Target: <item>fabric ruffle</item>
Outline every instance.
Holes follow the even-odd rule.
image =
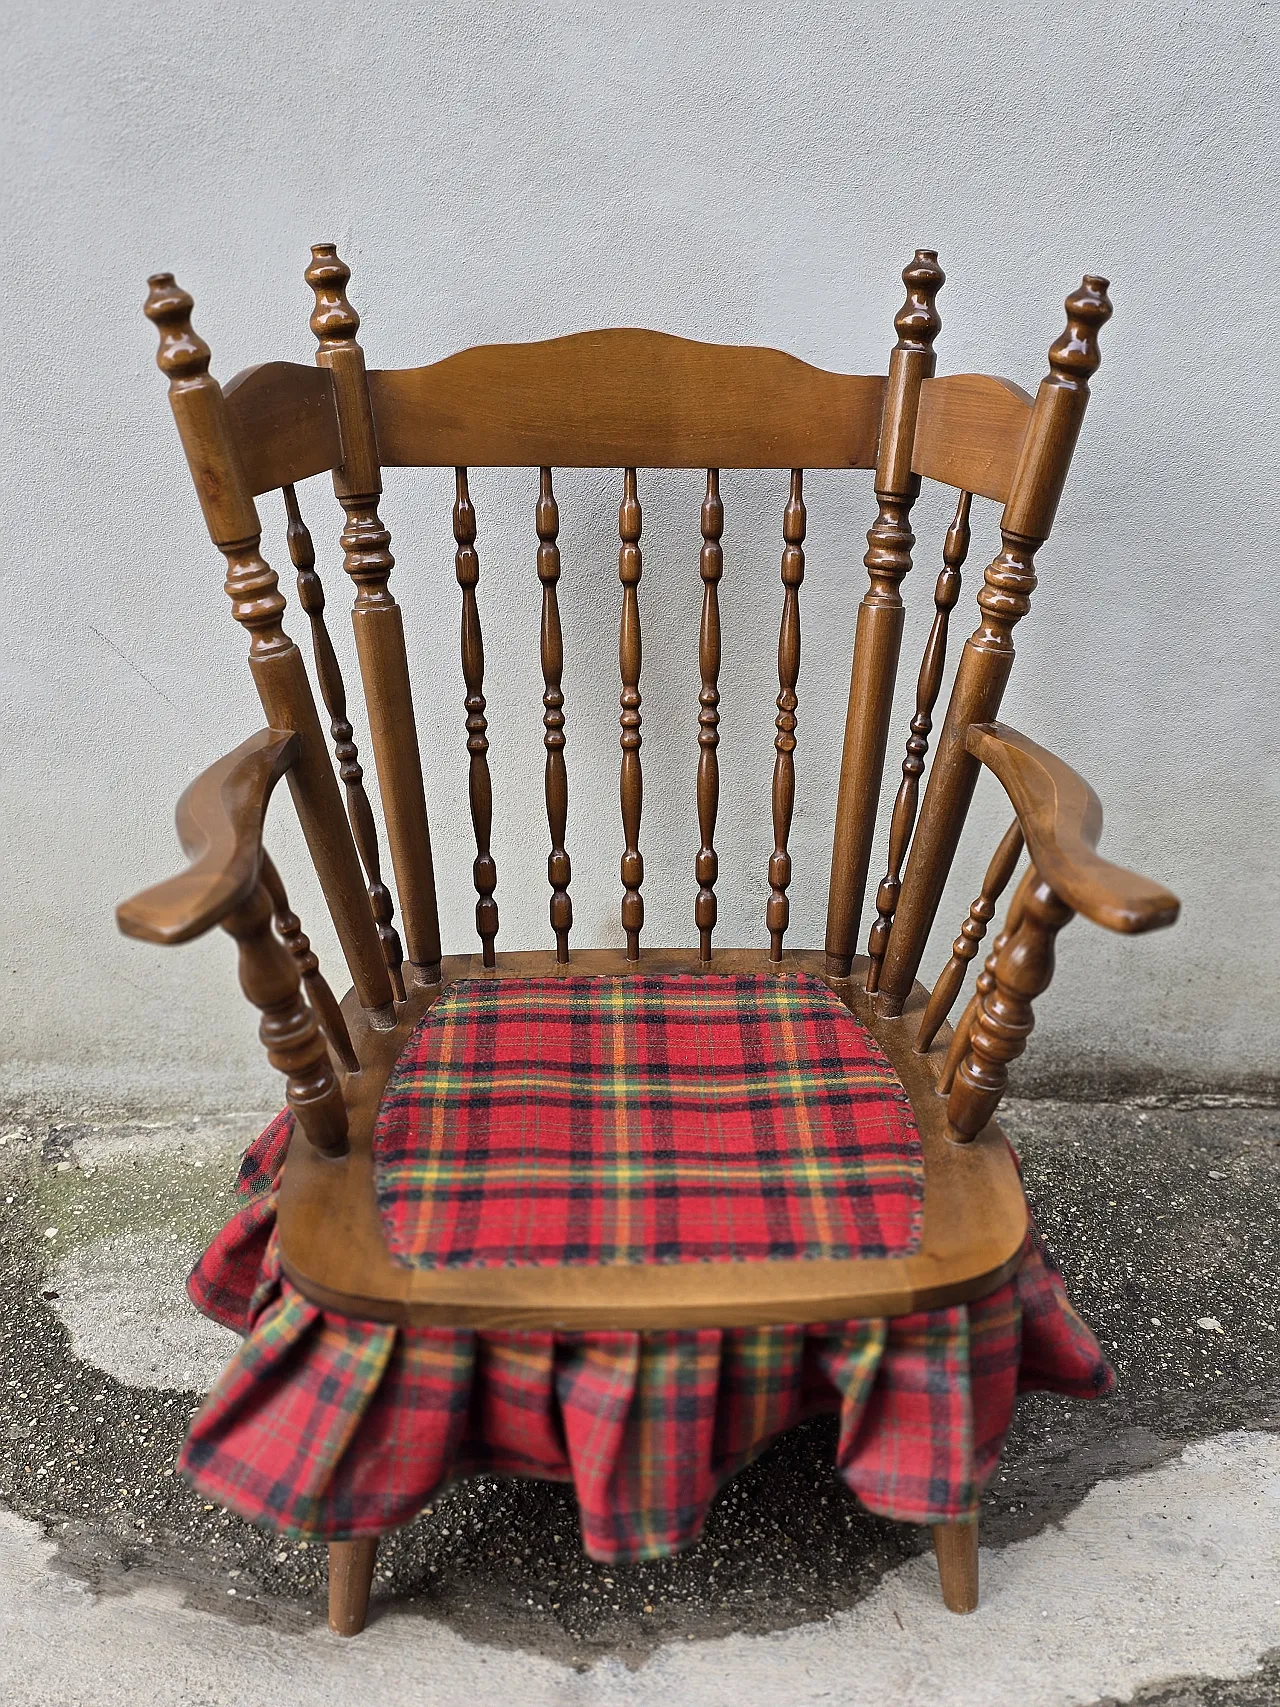
[[[280,1271],[273,1185],[293,1126],[286,1113],[272,1122],[245,1158],[239,1189],[251,1198],[218,1235],[191,1274],[189,1293],[201,1311],[247,1336],[193,1421],[178,1465],[205,1497],[281,1534],[335,1540],[380,1534],[410,1520],[450,1481],[473,1472],[538,1477],[574,1485],[586,1553],[610,1562],[668,1555],[695,1540],[718,1488],[788,1428],[822,1411],[839,1413],[836,1466],[867,1509],[896,1520],[933,1523],[970,1518],[997,1463],[1018,1392],[1038,1387],[1085,1399],[1106,1394],[1114,1381],[1095,1338],[1071,1308],[1059,1276],[1033,1231],[1018,1276],[978,1302],[901,1317],[807,1326],[594,1333],[497,1332],[390,1326],[340,1316],[305,1299]]]

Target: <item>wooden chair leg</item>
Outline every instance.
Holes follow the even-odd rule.
[[[375,1537],[345,1542],[330,1542],[329,1547],[329,1599],[328,1620],[330,1628],[340,1636],[353,1636],[360,1633],[365,1625],[378,1541]]]
[[[976,1520],[934,1525],[932,1532],[944,1603],[951,1612],[964,1614],[976,1611],[979,1602],[978,1524]]]

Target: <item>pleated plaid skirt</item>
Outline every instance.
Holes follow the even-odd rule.
[[[1033,1230],[1016,1277],[980,1301],[893,1318],[801,1326],[632,1332],[503,1332],[397,1327],[345,1317],[306,1300],[280,1270],[274,1190],[293,1127],[287,1112],[271,1123],[246,1155],[238,1187],[246,1201],[195,1266],[188,1291],[200,1310],[246,1337],[190,1427],[179,1467],[206,1498],[283,1535],[334,1540],[378,1535],[410,1520],[449,1482],[473,1472],[545,1478],[574,1485],[586,1553],[603,1562],[666,1556],[695,1540],[718,1488],[788,1428],[818,1413],[838,1414],[837,1469],[865,1507],[885,1517],[926,1524],[970,1518],[996,1465],[1018,1392],[1038,1387],[1085,1399],[1109,1392],[1113,1376]],[[877,1255],[914,1248],[921,1200],[918,1140],[905,1096],[875,1044],[816,979],[700,978],[701,1000],[685,1003],[677,980],[595,980],[462,985],[427,1014],[390,1078],[373,1143],[380,1209],[393,1255],[466,1267],[509,1262],[629,1260],[713,1260],[751,1255]],[[655,1190],[683,1208],[676,1218],[653,1210]],[[777,1050],[810,1067],[779,1076]],[[704,1191],[707,1156],[720,1172]]]

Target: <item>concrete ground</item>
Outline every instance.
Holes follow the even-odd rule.
[[[188,1416],[235,1342],[188,1307],[181,1285],[194,1254],[229,1209],[235,1160],[260,1117],[149,1124],[28,1116],[0,1129],[0,1701],[18,1707],[89,1703],[396,1703],[729,1703],[1060,1707],[1133,1701],[1154,1707],[1280,1703],[1280,1281],[1274,1208],[1280,1175],[1280,1112],[1269,1108],[1020,1102],[1008,1110],[1033,1203],[1078,1302],[1118,1368],[1119,1393],[1104,1405],[1026,1398],[983,1514],[983,1607],[967,1620],[943,1612],[925,1535],[865,1515],[830,1470],[832,1423],[814,1423],[789,1435],[721,1494],[699,1545],[673,1561],[608,1568],[581,1555],[571,1494],[557,1487],[476,1479],[452,1491],[382,1548],[370,1631],[348,1644],[324,1630],[323,1549],[276,1542],[196,1498],[170,1468]]]

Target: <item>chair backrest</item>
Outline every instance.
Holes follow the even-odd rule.
[[[878,510],[867,537],[869,585],[858,612],[834,832],[826,937],[827,974],[849,977],[867,883],[903,626],[902,582],[912,565],[911,511],[924,476],[956,489],[959,501],[946,540],[870,941],[870,980],[884,1012],[898,1013],[911,987],[965,820],[979,765],[964,745],[968,725],[995,717],[1013,659],[1012,629],[1029,607],[1036,551],[1049,533],[1098,360],[1097,332],[1110,313],[1105,280],[1089,276],[1066,301],[1067,328],[1049,350],[1049,372],[1034,399],[1011,382],[983,375],[934,376],[941,270],[932,251],[918,251],[902,275],[907,291],[886,376],[826,373],[777,350],[703,344],[644,330],[603,330],[543,342],[471,348],[424,368],[367,371],[346,289],[351,274],[331,245],[317,245],[305,276],[315,295],[316,368],[274,361],[219,385],[209,373],[210,350],[191,328],[192,299],[166,273],[152,277],[145,311],[160,330],[159,359],[209,530],[225,559],[233,613],[250,634],[250,665],[270,724],[301,737],[289,784],[361,1002],[377,1014],[402,990],[402,953],[311,544],[293,489],[298,481],[329,470],[345,516],[340,542],[356,590],[352,619],[411,979],[427,986],[438,979],[441,949],[429,827],[401,613],[388,584],[394,561],[379,510],[383,466],[453,467],[455,560],[462,601],[461,643],[478,931],[485,964],[493,964],[498,918],[475,521],[467,470],[488,465],[531,469],[531,556],[539,576],[550,922],[559,960],[569,961],[572,919],[555,468],[620,467],[618,537],[623,926],[629,959],[637,961],[643,922],[640,603],[642,515],[638,468],[705,468],[701,523],[697,808],[700,840],[690,894],[702,961],[711,962],[716,921],[722,468],[782,469],[789,481],[780,527],[782,595],[767,929],[771,959],[781,960],[788,923],[807,469],[873,469]],[[963,648],[922,804],[917,799],[943,675],[949,617],[959,595],[973,494],[1003,503],[1000,551],[984,573],[978,626]],[[345,813],[301,654],[281,626],[287,603],[261,551],[256,495],[283,487],[289,518],[288,540],[347,802]]]

